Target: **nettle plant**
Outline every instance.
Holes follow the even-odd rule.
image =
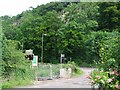
[[[100,59],[97,63],[98,69],[91,73],[90,76],[87,77],[92,80],[92,85],[95,86],[97,85],[98,86],[101,88],[110,89],[120,89],[120,66],[119,53],[118,53],[120,48],[119,43],[119,39],[118,41],[119,35],[120,34],[114,33],[106,35],[104,38],[102,38],[98,44],[100,48],[99,49],[99,55]]]

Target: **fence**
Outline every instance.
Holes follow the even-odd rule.
[[[39,80],[53,79],[61,77],[60,76],[60,65],[59,64],[55,65],[57,64],[39,64],[36,71],[36,79]]]

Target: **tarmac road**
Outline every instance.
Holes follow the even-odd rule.
[[[45,81],[38,81],[34,82],[34,85],[27,86],[21,87],[24,88],[91,88],[91,84],[89,79],[85,77],[87,77],[95,68],[88,68],[82,67],[79,69],[83,70],[84,73],[80,76],[76,78],[64,79],[49,80]]]

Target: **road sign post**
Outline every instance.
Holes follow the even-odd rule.
[[[38,66],[38,56],[34,56],[32,62],[32,66],[35,67],[33,66]]]
[[[52,65],[50,65],[50,79],[53,79],[52,72]]]
[[[62,78],[62,71],[63,73],[62,69],[63,71],[62,67],[63,59],[65,56],[64,54],[61,54],[60,59],[60,78]]]

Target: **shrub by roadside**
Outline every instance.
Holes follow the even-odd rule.
[[[62,68],[71,68],[72,70],[72,76],[78,76],[82,74],[83,72],[84,71],[80,70],[80,67],[74,62],[69,62],[66,64],[61,65],[64,67]]]
[[[34,70],[30,68],[31,62],[27,60],[26,60],[24,55],[21,50],[19,50],[18,46],[18,42],[13,40],[6,40],[5,37],[2,43],[3,44],[2,49],[3,53],[2,51],[2,59],[1,63],[2,61],[1,65],[2,69],[0,78],[1,76],[2,80],[2,84],[1,87],[4,88],[10,88],[21,85],[25,85],[29,83],[31,83],[31,82],[34,78]]]

